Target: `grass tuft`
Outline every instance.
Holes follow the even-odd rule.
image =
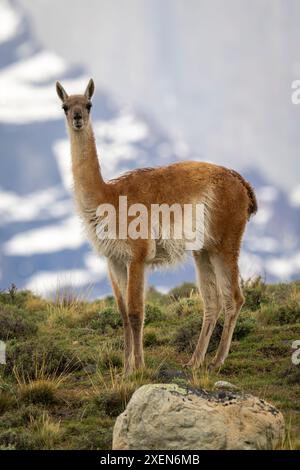
[[[57,371],[50,373],[46,370],[48,369],[45,361],[40,365],[37,361],[36,364],[35,373],[33,378],[29,376],[21,369],[17,367],[14,367],[13,371],[17,384],[18,393],[21,401],[34,403],[40,403],[47,405],[57,402],[59,398],[58,391],[59,387],[67,380],[68,376],[67,371],[58,373]]]

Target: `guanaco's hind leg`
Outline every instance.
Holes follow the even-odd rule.
[[[129,320],[131,326],[133,341],[134,364],[136,369],[138,369],[144,366],[143,343],[143,334],[144,312],[144,281],[145,267],[143,262],[137,261],[132,261],[128,267],[127,303],[127,308]]]
[[[198,367],[203,364],[209,343],[212,334],[222,307],[221,300],[212,263],[211,264],[210,255],[207,250],[201,250],[201,251],[193,253],[195,262],[200,291],[203,299],[204,307],[203,321],[201,331],[197,345],[191,359],[186,366]]]
[[[132,334],[127,311],[126,304],[127,278],[127,269],[126,265],[115,260],[109,260],[108,263],[109,271],[111,282],[118,307],[123,320],[124,336],[124,366],[125,374],[129,374],[132,370],[133,366],[133,351]]]
[[[212,259],[217,280],[217,283],[222,293],[223,302],[225,314],[223,330],[218,349],[211,365],[213,367],[218,367],[222,365],[228,355],[236,322],[242,306],[244,302],[244,298],[239,283],[238,254],[223,254],[221,255],[214,255]]]

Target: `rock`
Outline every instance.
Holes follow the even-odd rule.
[[[238,390],[238,387],[235,385],[229,382],[225,381],[216,381],[214,385],[214,389],[219,390]]]
[[[141,387],[134,393],[125,410],[116,420],[113,435],[113,450],[175,450],[232,449],[249,450],[256,449],[272,449],[283,439],[284,427],[284,420],[282,415],[275,407],[256,397],[232,391],[209,392],[181,387],[175,384],[149,384]]]

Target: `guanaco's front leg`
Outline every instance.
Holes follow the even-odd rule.
[[[144,312],[144,282],[145,266],[143,262],[139,261],[132,261],[128,267],[127,299],[127,310],[132,333],[133,341],[134,364],[136,369],[138,369],[144,366],[143,343],[143,334]]]
[[[126,375],[130,374],[132,372],[133,362],[133,354],[132,333],[126,306],[127,275],[127,270],[126,265],[122,263],[115,260],[108,260],[108,264],[111,281],[118,308],[122,317],[124,332],[124,371]]]

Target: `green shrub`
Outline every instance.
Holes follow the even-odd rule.
[[[191,353],[194,351],[200,332],[202,321],[202,316],[198,313],[199,314],[194,313],[187,317],[182,325],[178,329],[176,333],[174,338],[173,343],[179,353],[185,351]],[[213,336],[210,341],[213,342]]]
[[[15,285],[13,283],[10,288],[9,287],[8,292],[0,292],[0,304],[9,305],[13,305],[17,307],[24,307],[25,304],[28,299],[28,298],[33,297],[33,294],[29,291],[24,290],[22,291],[18,291]]]
[[[99,365],[100,369],[106,370],[112,368],[121,368],[123,367],[123,363],[122,356],[120,352],[112,351],[103,351],[101,355],[99,362]]]
[[[33,417],[37,417],[42,416],[43,410],[33,405],[27,406],[23,405],[19,407],[15,407],[15,409],[7,412],[1,416],[0,425],[0,447],[3,449],[8,449],[25,450],[36,449],[40,448],[36,444],[34,437],[29,430],[30,424]]]
[[[93,416],[92,418],[84,419],[77,423],[76,422],[68,424],[65,435],[68,443],[71,437],[72,444],[72,449],[81,450],[108,450],[112,448],[113,421],[112,418],[102,418]]]
[[[4,371],[7,374],[11,374],[14,367],[18,368],[27,378],[35,378],[37,370],[43,368],[46,373],[58,373],[69,372],[82,369],[85,366],[75,357],[71,351],[63,348],[58,344],[44,338],[39,340],[29,340],[22,342],[11,341],[7,344],[6,355],[6,365]]]
[[[286,371],[282,374],[279,380],[279,383],[282,383],[282,381],[286,382],[289,385],[295,385],[297,386],[300,382],[300,370],[299,366],[298,366],[292,365],[294,366],[289,366]]]
[[[173,342],[178,352],[185,351],[191,353],[194,351],[200,334],[202,322],[202,316],[198,314],[192,314],[186,318],[183,325],[179,327],[173,340]],[[239,315],[233,336],[233,340],[240,340],[252,332],[256,325],[255,319],[245,312]],[[218,320],[210,340],[208,352],[210,352],[216,349],[221,338],[224,323],[224,319],[222,315]]]
[[[153,304],[166,305],[170,302],[170,300],[169,296],[158,291],[154,286],[150,286],[147,292],[146,297],[146,301]]]
[[[152,347],[150,346],[155,345],[159,344],[159,342],[156,331],[152,330],[147,330],[149,331],[145,331],[144,336],[144,346],[147,347]]]
[[[22,400],[26,403],[38,404],[49,405],[53,404],[57,402],[56,388],[51,381],[43,380],[36,380],[23,385],[21,389],[20,396],[21,400]]]
[[[43,411],[41,407],[31,404],[27,405],[18,403],[18,407],[16,407],[12,410],[7,411],[1,416],[0,425],[0,431],[6,429],[15,427],[27,426],[32,418],[33,417],[38,417],[42,415]]]
[[[177,301],[174,302],[168,306],[168,311],[171,315],[175,315],[179,317],[185,317],[194,314],[198,314],[198,315],[203,312],[203,307],[201,298],[198,296],[193,296],[195,297],[186,298],[182,298]]]
[[[280,305],[271,304],[263,306],[260,311],[258,317],[260,321],[264,324],[269,324],[280,325],[289,324],[300,323],[300,304],[295,300],[291,300],[285,304],[278,304]]]
[[[0,415],[1,415],[12,408],[15,404],[16,402],[13,396],[10,394],[6,392],[2,391],[0,391]]]
[[[37,332],[37,325],[30,319],[26,317],[26,312],[19,309],[13,306],[8,305],[4,306],[0,306],[0,340],[8,340],[14,338],[27,337],[32,335]]]
[[[300,302],[300,281],[295,281],[288,283],[282,283],[267,285],[266,287],[268,296],[273,303],[278,304],[284,304],[289,301],[297,298]]]
[[[104,300],[106,305],[110,307],[112,307],[116,308],[116,304],[114,296],[110,295],[111,296],[106,296]]]
[[[186,298],[190,297],[192,293],[198,292],[196,285],[194,283],[186,282],[179,286],[174,288],[170,290],[168,295],[174,299],[177,300],[181,298]]]
[[[242,312],[239,316],[237,321],[233,335],[233,340],[240,340],[247,336],[256,329],[256,319],[246,312]],[[222,322],[223,324],[223,320],[222,318]]]
[[[252,280],[242,283],[242,287],[244,296],[245,296],[245,300],[244,309],[247,310],[255,311],[259,309],[263,303],[266,303],[268,299],[267,295],[266,284],[262,281],[261,277],[257,277],[256,279]]]
[[[145,311],[145,325],[156,322],[163,321],[167,318],[165,314],[162,310],[157,304],[147,303],[146,302]]]
[[[0,434],[0,445],[2,449],[26,450],[28,450],[32,447],[30,444],[30,440],[28,434],[27,437],[22,429],[5,429],[7,430],[3,430]]]
[[[96,402],[101,412],[105,415],[112,417],[116,417],[124,411],[126,405],[123,397],[121,393],[117,390],[111,389],[113,390],[105,390],[96,398]]]
[[[61,439],[60,423],[52,420],[44,410],[39,416],[30,416],[26,428],[18,427],[12,430],[13,429],[0,430],[0,446],[3,448],[12,448],[18,450],[29,450],[48,449],[52,449],[57,442]]]
[[[107,333],[112,330],[116,329],[122,326],[122,319],[120,313],[112,306],[108,306],[103,310],[93,319],[91,321],[90,325],[92,329],[99,331],[99,333],[103,334]]]

